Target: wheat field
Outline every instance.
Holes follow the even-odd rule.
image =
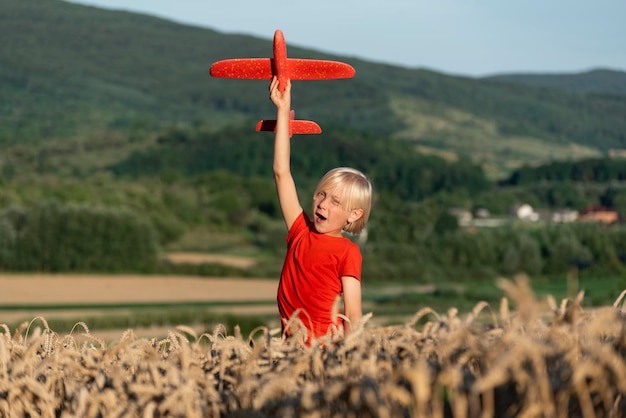
[[[626,320],[622,306],[626,291],[617,297],[613,306],[590,309],[582,308],[583,294],[572,300],[536,299],[524,277],[498,283],[506,294],[497,308],[478,301],[472,311],[462,315],[453,308],[442,314],[424,306],[403,325],[381,327],[370,325],[371,313],[345,338],[340,332],[304,347],[297,338],[283,339],[278,329],[260,328],[247,335],[218,326],[212,332],[200,334],[183,325],[173,328],[165,339],[139,338],[129,329],[111,346],[91,334],[85,323],[79,323],[66,335],[60,335],[48,327],[45,318],[37,317],[13,330],[4,324],[0,340],[0,417],[374,417],[479,417],[626,417]]]

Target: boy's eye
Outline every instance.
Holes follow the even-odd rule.
[[[341,206],[341,202],[340,201],[337,197],[331,196],[329,197],[328,197],[330,204],[336,207]],[[327,197],[327,193],[323,191],[320,191],[315,194],[316,199],[317,198],[326,199]]]

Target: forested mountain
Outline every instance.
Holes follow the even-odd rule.
[[[578,74],[505,74],[489,77],[484,79],[495,80],[561,89],[562,90],[586,94],[597,94],[626,95],[626,72],[622,71],[605,69],[596,69]]]
[[[146,135],[174,125],[221,127],[271,117],[274,110],[267,98],[265,81],[212,79],[207,70],[213,62],[224,58],[266,56],[271,54],[271,33],[264,39],[235,35],[225,35],[209,29],[187,26],[148,16],[76,5],[59,0],[5,0],[0,11],[0,33],[4,42],[0,52],[0,143],[3,147],[71,139],[87,143],[113,135]],[[317,51],[290,47],[287,32],[288,52],[291,57],[329,58],[348,62],[358,70],[355,79],[299,82],[294,87],[294,107],[299,117],[316,120],[324,128],[335,125],[412,141],[426,151],[437,152],[451,158],[463,155],[481,163],[492,174],[501,175],[525,163],[533,164],[552,160],[598,156],[611,148],[626,148],[626,97],[611,95],[587,95],[499,80],[455,77],[419,69],[409,69],[325,54]]]

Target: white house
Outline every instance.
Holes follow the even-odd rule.
[[[523,220],[527,220],[535,222],[539,220],[539,215],[529,204],[521,204],[513,206],[510,211],[511,215],[519,219]]]

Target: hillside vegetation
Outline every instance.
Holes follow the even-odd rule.
[[[506,74],[489,77],[487,79],[531,85],[547,87],[586,94],[626,95],[626,72],[603,69],[597,69],[578,74]]]
[[[210,64],[223,58],[271,55],[271,33],[264,39],[234,35],[225,35],[209,29],[187,26],[152,17],[82,6],[57,0],[6,0],[0,18],[3,47],[0,53],[0,100],[6,105],[0,116],[0,144],[37,143],[53,139],[80,137],[87,141],[103,132],[130,132],[137,136],[168,126],[179,124],[218,127],[250,119],[267,118],[274,111],[267,99],[265,83],[260,81],[213,79],[207,74]],[[595,156],[611,148],[626,148],[626,96],[602,95],[605,77],[589,77],[588,84],[599,83],[600,87],[586,95],[498,81],[449,76],[419,69],[407,69],[325,54],[288,46],[289,56],[338,59],[352,64],[358,70],[355,79],[301,82],[294,89],[294,107],[300,116],[316,120],[324,127],[334,124],[409,139],[424,147],[464,155],[487,165],[495,176],[526,162]]]
[[[207,70],[215,60],[271,55],[271,40],[229,35],[146,16],[87,7],[56,0],[6,1],[0,14],[0,33],[4,37],[0,58],[0,267],[4,270],[49,270],[174,271],[199,274],[277,275],[282,260],[285,232],[279,213],[271,172],[272,134],[253,131],[257,120],[273,117],[275,111],[267,97],[267,84],[263,81],[212,79]],[[290,56],[337,59],[351,63],[358,72],[352,80],[294,82],[294,107],[299,118],[316,120],[323,128],[322,135],[293,137],[293,171],[306,210],[315,181],[327,170],[338,165],[353,165],[370,175],[376,191],[374,210],[365,237],[355,237],[365,253],[364,272],[370,280],[433,281],[444,279],[490,278],[521,272],[550,276],[565,275],[573,266],[585,268],[585,274],[606,276],[623,273],[626,250],[623,226],[608,229],[595,225],[552,225],[505,222],[501,228],[477,231],[460,228],[449,209],[480,210],[505,219],[511,206],[523,203],[548,210],[602,205],[626,216],[626,191],[623,165],[605,157],[609,149],[626,148],[626,95],[606,93],[606,76],[620,81],[620,72],[597,72],[585,76],[587,89],[583,92],[495,79],[473,79],[355,60],[288,46]],[[156,262],[161,252],[174,250],[245,254],[258,259],[254,271],[226,270],[212,266],[174,266]],[[136,261],[123,260],[128,243],[116,230],[133,231],[145,244]],[[547,175],[563,169],[564,163],[569,173],[594,169],[600,176]],[[80,244],[88,237],[95,239],[92,246]],[[117,254],[116,259],[106,259],[105,254]]]

